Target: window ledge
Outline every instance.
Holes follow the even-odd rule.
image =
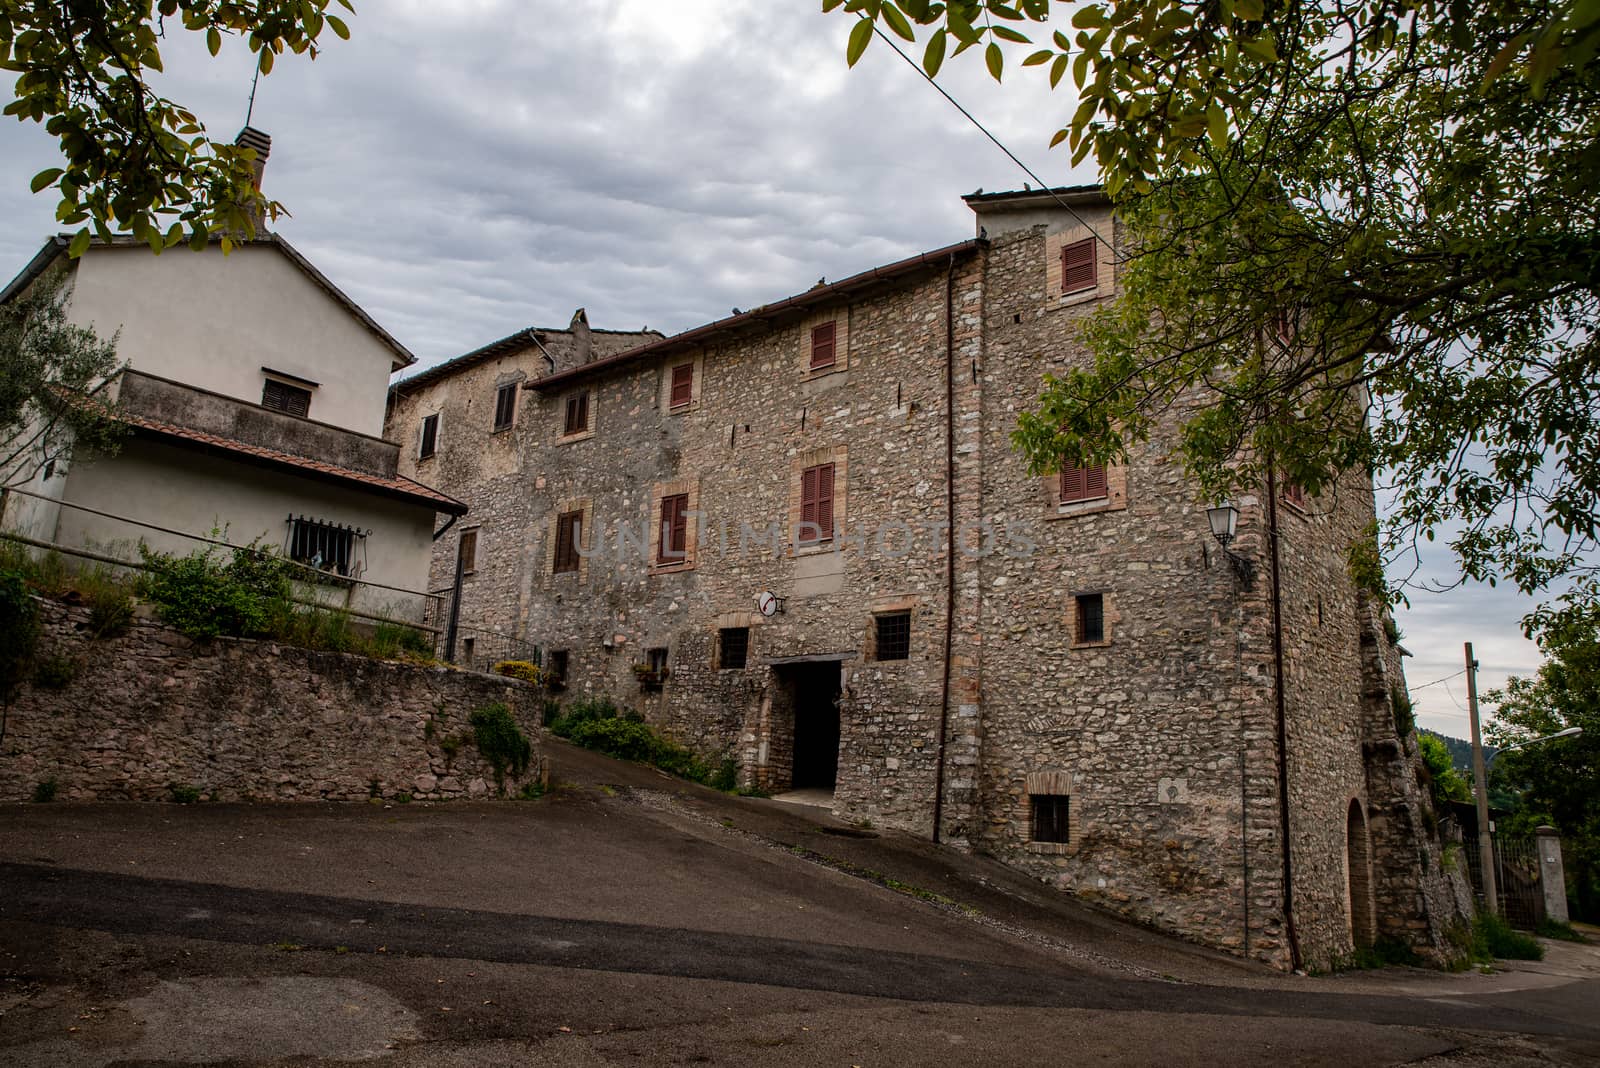
[[[796,546],[791,543],[792,556],[808,556],[826,553],[842,553],[842,549],[831,539],[816,542],[803,544]]]
[[[1072,843],[1055,843],[1030,841],[1025,844],[1026,851],[1033,853],[1048,855],[1066,855],[1072,852]]]
[[[821,378],[848,370],[848,364],[837,362],[827,367],[811,368],[806,368],[802,374],[802,381],[808,381]]]
[[[696,561],[689,561],[662,563],[651,563],[650,568],[650,574],[669,574],[694,570],[696,566]]]
[[[1101,292],[1098,287],[1095,287],[1059,295],[1056,302],[1059,307],[1072,306],[1092,302],[1108,295]]]
[[[1113,643],[1109,638],[1104,640],[1092,642],[1072,642],[1069,646],[1070,649],[1101,649],[1110,647]]]
[[[1081,501],[1055,505],[1044,518],[1048,521],[1066,519],[1112,511],[1125,509],[1126,503],[1120,498],[1105,497]]]
[[[592,429],[568,435],[560,435],[556,440],[557,445],[565,445],[588,439],[594,436],[595,431]]]

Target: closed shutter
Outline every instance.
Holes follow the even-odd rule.
[[[568,512],[560,515],[557,520],[556,543],[553,568],[554,573],[565,573],[579,571],[579,551],[582,535],[582,512]]]
[[[686,560],[687,536],[687,494],[679,494],[662,498],[661,507],[661,521],[658,560],[664,563]]]
[[[671,382],[670,407],[676,408],[687,405],[692,401],[694,365],[691,363],[679,365],[673,368]]]
[[[1061,253],[1062,277],[1062,293],[1070,293],[1093,288],[1097,285],[1096,270],[1095,239],[1089,238],[1063,246]]]
[[[811,338],[811,356],[809,365],[811,369],[820,369],[833,366],[836,361],[836,322],[830,321],[813,327]]]
[[[824,464],[805,469],[802,475],[802,485],[799,541],[805,544],[832,539],[834,523],[834,464]]]
[[[1063,466],[1060,475],[1060,503],[1067,503],[1104,498],[1108,495],[1107,468],[1103,465],[1096,465],[1088,468]]]
[[[585,432],[588,428],[588,394],[585,392],[569,398],[567,404],[564,433],[570,435]]]
[[[277,380],[269,379],[265,382],[261,406],[299,417],[307,417],[311,395],[309,390],[299,388]]]

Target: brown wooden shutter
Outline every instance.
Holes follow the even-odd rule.
[[[669,406],[674,408],[687,405],[692,401],[694,367],[693,362],[676,366],[672,371],[670,401]]]
[[[307,417],[311,396],[310,391],[268,378],[265,383],[263,393],[262,406],[299,417]]]
[[[809,365],[811,369],[820,369],[833,366],[836,361],[836,322],[830,321],[813,327],[811,337],[811,356]]]
[[[585,392],[569,398],[567,404],[564,434],[571,435],[586,431],[588,427],[588,394]]]
[[[686,493],[663,497],[661,504],[660,539],[658,550],[658,561],[664,563],[685,561],[687,554],[687,507],[688,499]]]
[[[1061,252],[1062,293],[1070,293],[1093,288],[1097,285],[1095,238],[1089,238],[1063,246]]]
[[[820,468],[812,467],[804,470],[802,476],[801,509],[800,519],[801,527],[800,536],[803,541],[811,541],[815,531],[808,525],[816,523],[818,473]]]
[[[565,573],[578,571],[580,559],[578,551],[582,535],[582,511],[561,514],[557,519],[556,542],[553,569],[554,573]]]
[[[1060,503],[1067,503],[1104,498],[1108,496],[1107,469],[1105,465],[1097,465],[1086,468],[1063,465],[1060,475]]]
[[[834,518],[834,464],[824,464],[817,469],[817,495],[815,513],[815,520],[821,532],[820,540],[831,540],[833,536]]]

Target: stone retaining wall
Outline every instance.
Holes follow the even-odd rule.
[[[71,679],[61,690],[26,684],[11,705],[0,751],[0,801],[29,800],[40,783],[55,782],[58,801],[170,800],[176,788],[193,788],[202,798],[226,801],[366,800],[372,797],[442,799],[492,796],[496,790],[492,768],[477,751],[467,717],[493,701],[507,704],[536,747],[528,773],[505,779],[507,793],[540,776],[538,692],[527,684],[502,677],[226,638],[198,644],[158,622],[138,619],[124,636],[97,640],[88,635],[88,610],[47,600],[41,604],[40,658],[65,657],[74,665]]]

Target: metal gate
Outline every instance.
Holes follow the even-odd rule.
[[[1545,917],[1540,861],[1535,840],[1531,838],[1513,838],[1496,835],[1492,839],[1494,851],[1499,914],[1512,926],[1524,930],[1534,930]],[[1463,850],[1476,899],[1483,903],[1483,886],[1480,859],[1475,840],[1465,841]]]

